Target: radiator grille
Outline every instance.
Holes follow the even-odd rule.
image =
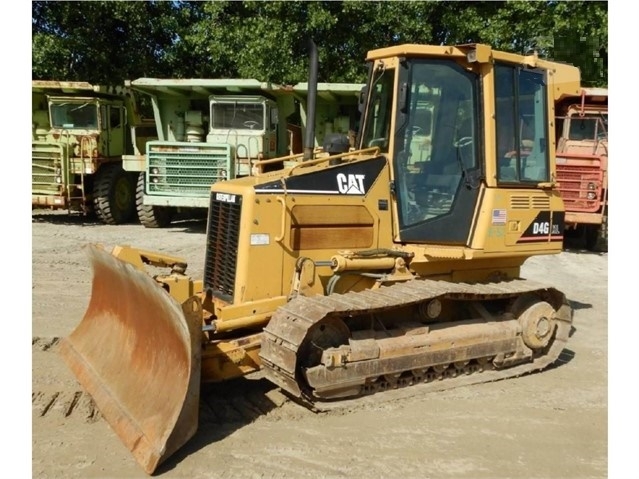
[[[564,202],[566,211],[577,212],[597,212],[600,207],[603,194],[603,173],[598,167],[583,167],[562,165],[561,168],[558,164],[557,169],[557,175],[560,193]]]
[[[60,194],[63,189],[63,185],[56,182],[56,177],[65,177],[64,152],[62,145],[39,142],[32,142],[32,194]]]
[[[218,201],[216,197],[218,193],[212,192],[208,217],[207,241],[204,271],[204,286],[207,291],[229,303],[233,302],[238,249],[239,234],[241,219],[241,213],[242,197],[235,195],[224,195],[227,201]],[[229,201],[231,197],[234,201]]]
[[[195,197],[209,197],[211,184],[234,177],[231,160],[231,151],[229,145],[180,142],[175,143],[157,142],[147,142],[147,171],[148,179],[146,186],[148,195],[173,196],[177,195]]]

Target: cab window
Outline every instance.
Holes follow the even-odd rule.
[[[498,182],[517,183],[543,182],[549,180],[548,127],[548,117],[546,101],[546,85],[544,73],[534,70],[527,70],[520,67],[504,65],[497,65],[495,71],[496,122],[497,140]]]

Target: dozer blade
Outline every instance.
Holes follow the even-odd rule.
[[[92,397],[101,413],[144,470],[150,474],[168,457],[194,435],[197,428],[200,387],[201,351],[201,302],[196,296],[180,305],[148,275],[97,247],[89,245],[88,250],[94,273],[90,301],[86,313],[78,326],[60,345],[61,355],[80,383]]]

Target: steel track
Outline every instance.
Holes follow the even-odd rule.
[[[354,406],[364,402],[373,402],[378,399],[367,398],[377,392],[384,391],[384,400],[449,389],[460,386],[500,380],[542,370],[557,360],[568,340],[572,321],[572,312],[563,294],[556,289],[526,280],[520,279],[503,282],[484,284],[454,283],[431,280],[415,280],[378,289],[327,296],[299,297],[278,309],[264,330],[260,355],[265,376],[298,401],[317,412]],[[501,369],[490,361],[495,355],[474,359],[459,368],[451,364],[432,363],[431,367],[420,367],[418,372],[407,370],[395,375],[396,379],[371,376],[356,394],[346,399],[335,397],[318,398],[304,381],[303,366],[303,345],[312,327],[329,318],[341,318],[347,325],[351,317],[364,314],[386,313],[437,298],[461,301],[477,301],[485,304],[497,300],[514,300],[524,295],[534,295],[552,304],[555,309],[556,330],[550,344],[541,352],[536,352],[528,362]]]

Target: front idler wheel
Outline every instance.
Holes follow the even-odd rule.
[[[533,350],[540,350],[546,348],[550,343],[554,334],[556,326],[554,318],[555,310],[549,303],[543,301],[531,305],[518,317],[522,327],[522,338],[527,347]]]

